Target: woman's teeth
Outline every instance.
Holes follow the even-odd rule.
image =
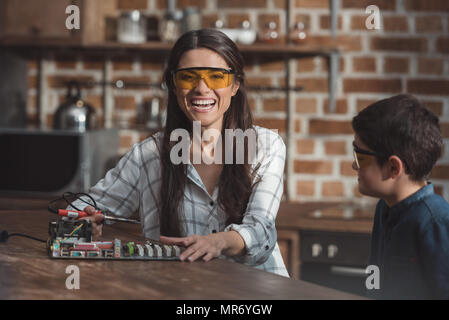
[[[213,108],[215,104],[215,101],[213,100],[192,100],[191,103],[194,109],[205,111],[207,111]]]
[[[194,100],[193,99],[192,104],[201,106],[213,104],[216,101],[212,100]]]

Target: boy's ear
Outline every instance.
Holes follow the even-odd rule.
[[[405,173],[405,166],[401,159],[398,157],[394,155],[392,156],[390,156],[388,160],[388,165],[390,173],[390,177],[392,178],[396,178],[401,174]]]

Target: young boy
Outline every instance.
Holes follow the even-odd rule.
[[[435,194],[433,184],[427,180],[435,163],[441,155],[443,146],[438,117],[428,110],[415,98],[409,95],[399,95],[373,103],[353,118],[352,125],[355,132],[353,169],[357,171],[359,191],[365,195],[381,198],[376,207],[372,236],[369,265],[379,266],[380,276],[380,288],[368,290],[369,297],[381,299],[449,299],[449,204],[441,197]]]

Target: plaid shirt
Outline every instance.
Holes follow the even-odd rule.
[[[184,194],[183,211],[180,215],[180,222],[185,224],[185,236],[196,234],[205,235],[216,232],[233,230],[239,233],[245,243],[246,255],[237,257],[220,257],[253,266],[257,268],[289,277],[277,243],[277,234],[275,226],[275,221],[283,191],[283,176],[286,151],[285,145],[281,137],[273,131],[260,127],[254,126],[257,136],[256,160],[252,165],[253,169],[259,162],[261,165],[257,172],[260,182],[256,184],[250,196],[246,211],[241,224],[234,224],[226,225],[227,218],[225,212],[217,205],[218,191],[218,185],[214,190],[212,195],[209,194],[194,166],[190,163],[187,164],[187,180]],[[138,210],[142,227],[143,234],[146,238],[159,239],[160,233],[158,205],[159,192],[161,183],[160,156],[155,141],[151,137],[134,146],[119,162],[116,167],[108,171],[104,178],[91,188],[89,194],[97,201],[97,206],[103,210],[107,210],[118,216],[128,217]],[[155,134],[156,141],[161,142],[162,132]],[[82,208],[87,205],[77,201],[76,205]]]

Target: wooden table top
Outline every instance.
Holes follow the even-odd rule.
[[[306,282],[287,278],[259,270],[249,266],[220,259],[215,259],[209,262],[151,261],[91,261],[49,259],[47,255],[45,244],[21,237],[11,237],[7,243],[0,243],[0,299],[171,299],[201,299],[205,300],[240,299],[284,300],[309,299],[364,299],[361,297],[330,289]],[[48,223],[56,216],[44,210],[0,210],[0,228],[11,233],[24,233],[43,239],[47,239]],[[140,226],[121,223],[103,227],[103,240],[110,240],[116,237],[126,240],[142,240]],[[77,265],[80,271],[80,290],[70,290],[66,288],[65,283],[70,274],[64,273],[68,265]]]

